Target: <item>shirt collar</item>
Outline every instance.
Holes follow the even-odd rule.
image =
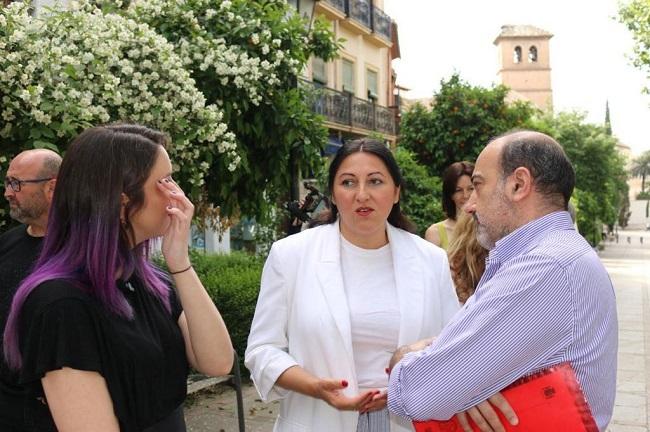
[[[543,216],[528,223],[518,228],[514,231],[496,242],[495,246],[489,253],[488,262],[492,263],[497,262],[506,262],[511,258],[523,254],[538,244],[539,240],[548,233],[554,231],[574,229],[572,220],[568,211],[556,211]]]

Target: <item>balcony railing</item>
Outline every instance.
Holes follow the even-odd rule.
[[[392,25],[391,18],[384,12],[380,9],[375,7],[373,10],[373,31],[386,39],[390,41],[392,36]]]
[[[313,111],[325,117],[328,121],[339,124],[383,133],[394,136],[397,132],[396,117],[397,112],[395,108],[384,107],[363,99],[358,98],[346,92],[342,92],[323,86],[317,86],[307,80],[300,83],[310,89],[310,101]]]
[[[391,18],[382,10],[373,5],[371,0],[325,0],[326,2],[345,14],[351,19],[366,27],[388,41],[392,41],[392,31]]]
[[[369,0],[348,0],[349,4],[349,17],[358,22],[368,28],[371,28],[371,5],[369,4]]]
[[[330,4],[340,11],[341,12],[346,13],[346,0],[326,0],[326,2]]]

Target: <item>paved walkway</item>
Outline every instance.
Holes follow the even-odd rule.
[[[650,432],[650,235],[650,231],[619,231],[619,243],[607,241],[605,249],[600,255],[612,278],[617,294],[619,325],[619,351],[617,397],[613,419],[609,429],[610,432]],[[186,416],[189,432],[238,432],[234,391],[223,384],[208,392],[203,393],[189,402],[186,412]],[[244,400],[246,419],[246,432],[271,432],[274,420],[278,412],[279,403],[264,404],[259,400],[255,390],[248,384],[244,390]]]
[[[650,389],[650,231],[620,231],[619,236],[619,243],[608,242],[605,249],[600,255],[612,279],[616,289],[619,324],[619,346],[617,395],[613,419],[609,428],[611,432],[650,432],[650,398],[648,393]]]

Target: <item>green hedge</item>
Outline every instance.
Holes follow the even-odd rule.
[[[650,191],[642,191],[637,194],[636,197],[637,200],[650,200]]]
[[[249,375],[243,364],[243,359],[247,343],[248,336],[258,296],[262,270],[265,258],[251,255],[241,252],[234,252],[228,255],[211,255],[193,252],[191,258],[194,268],[213,301],[217,306],[226,324],[235,349],[239,355],[243,375]]]

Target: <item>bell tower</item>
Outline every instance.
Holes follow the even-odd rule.
[[[549,42],[553,35],[546,31],[533,26],[525,25],[504,25],[494,42],[498,52],[499,69],[497,74],[499,83],[506,85],[511,89],[510,100],[528,100],[542,110],[552,110],[552,96]]]

